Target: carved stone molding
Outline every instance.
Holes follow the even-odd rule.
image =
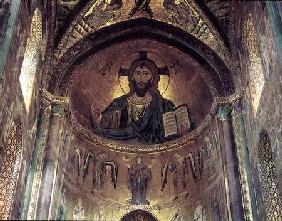
[[[226,120],[230,119],[232,110],[233,109],[229,106],[221,106],[219,107],[218,116],[220,120]]]
[[[65,97],[59,96],[54,95],[49,92],[44,88],[41,88],[41,107],[44,111],[47,110],[51,111],[53,114],[61,116],[64,116],[66,107],[69,103],[69,97]]]
[[[230,105],[234,103],[242,98],[243,98],[244,92],[244,90],[240,90],[240,91],[234,93],[228,97],[215,97],[215,99],[214,99],[218,106],[225,105]]]
[[[232,108],[239,108],[241,105],[241,100],[243,99],[244,95],[244,90],[241,90],[234,93],[228,97],[215,97],[212,106],[210,113],[214,115],[217,113],[220,107],[224,107],[225,105],[225,109],[221,109],[222,114],[224,114],[223,110],[224,111],[227,111],[227,107],[231,108],[232,111]]]

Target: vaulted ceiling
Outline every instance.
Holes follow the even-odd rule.
[[[175,0],[176,3],[186,2],[189,4],[195,4],[198,8],[202,10],[204,15],[206,15],[213,24],[226,40],[228,40],[228,36],[229,28],[231,17],[233,12],[232,1],[226,0],[199,0],[195,1],[187,0]],[[74,19],[81,11],[85,7],[91,4],[91,0],[86,1],[82,0],[58,0],[56,4],[56,35],[58,39],[65,31],[69,25]],[[98,4],[110,4],[115,1],[107,0],[97,0],[92,2]],[[117,1],[117,7],[118,5],[122,6],[123,4],[122,0]]]
[[[100,47],[98,43],[106,39],[109,41],[112,39],[133,37],[136,39],[146,37],[151,38],[157,34],[160,38],[165,38],[180,41],[184,42],[191,50],[200,55],[206,60],[215,72],[220,72],[224,75],[229,72],[236,73],[235,67],[236,63],[232,58],[230,48],[230,32],[233,18],[232,7],[232,1],[206,0],[138,0],[134,1],[130,0],[59,0],[53,2],[51,15],[52,19],[51,32],[50,38],[53,43],[52,57],[54,70],[47,70],[56,80],[64,78],[56,73],[56,67],[68,67],[78,59],[81,54],[91,50],[95,47]],[[230,81],[232,86],[232,77],[218,76],[224,89],[230,87]],[[61,73],[67,71],[60,68],[58,69]],[[47,79],[46,87],[50,83]],[[211,74],[211,79],[215,76]],[[139,3],[144,6],[138,6]]]
[[[55,27],[52,31],[55,45],[65,49],[58,52],[57,56],[61,57],[67,49],[83,38],[96,31],[106,26],[117,23],[142,17],[149,17],[155,20],[167,22],[183,29],[203,42],[219,54],[221,58],[227,61],[230,59],[228,54],[229,48],[229,38],[230,22],[232,19],[232,1],[206,0],[157,0],[153,1],[143,0],[136,1],[126,0],[90,0],[86,1],[78,0],[58,0],[55,6],[53,4],[54,16],[54,21]],[[148,5],[152,13],[151,15],[142,8],[131,14],[132,11],[138,6],[138,2],[142,2]]]
[[[190,108],[195,116],[193,117],[197,125],[201,123],[210,107],[214,96],[228,96],[235,91],[235,87],[232,74],[234,65],[229,46],[230,27],[232,19],[232,2],[228,1],[208,0],[99,0],[58,0],[52,5],[50,39],[53,43],[53,48],[50,54],[52,63],[51,67],[44,76],[43,84],[52,93],[64,96],[84,97],[84,105],[80,103],[74,108],[75,112],[80,113],[81,125],[88,127],[88,118],[82,114],[89,113],[92,101],[95,97],[97,103],[97,94],[91,91],[96,82],[103,82],[97,78],[116,80],[115,69],[122,62],[117,58],[111,58],[112,54],[131,55],[126,50],[136,43],[135,50],[141,50],[140,46],[148,44],[142,41],[147,40],[150,44],[147,48],[153,47],[152,44],[157,44],[161,52],[165,47],[169,52],[160,54],[175,58],[180,54],[187,54],[190,60],[186,58],[182,60],[199,67],[194,73],[204,76],[204,82],[201,78],[196,85],[195,80],[192,85],[186,86],[192,91],[202,91],[201,98],[197,96],[195,102],[190,104]],[[101,65],[109,61],[114,64],[107,76],[100,76],[98,72]],[[102,54],[101,59],[96,58],[90,62],[94,67],[90,68],[84,77],[83,71],[87,62],[92,56]],[[87,104],[84,94],[88,90],[87,94],[96,94]],[[186,78],[193,74],[190,68],[184,69]],[[207,107],[204,114],[196,108]],[[179,51],[173,55],[171,47]],[[185,81],[177,79],[176,84],[180,84]],[[81,89],[82,93],[76,93],[75,88]],[[106,106],[102,101],[98,106]],[[92,84],[88,84],[90,79],[94,80]],[[87,84],[90,88],[83,88]],[[119,50],[113,50],[119,46]],[[105,96],[100,98],[106,100]]]

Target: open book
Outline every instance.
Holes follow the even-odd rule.
[[[163,122],[165,133],[165,137],[170,137],[168,136],[179,134],[184,131],[188,131],[190,128],[190,123],[187,106],[186,103],[175,108],[175,110],[168,112],[164,113],[163,116]]]

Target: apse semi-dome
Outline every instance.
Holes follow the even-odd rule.
[[[139,39],[115,44],[110,47],[103,49],[88,57],[73,69],[72,74],[72,84],[70,88],[71,108],[73,119],[82,127],[95,134],[95,130],[91,127],[91,119],[98,123],[100,119],[100,115],[115,99],[127,95],[130,91],[127,70],[129,71],[130,65],[144,55],[146,59],[152,61],[158,70],[158,80],[156,83],[156,87],[161,97],[172,102],[177,107],[182,105],[186,105],[188,110],[190,129],[183,135],[186,135],[201,125],[206,118],[210,110],[214,97],[217,92],[206,71],[192,56],[185,53],[178,49],[163,43],[147,39]],[[132,140],[118,140],[117,143],[138,143],[138,139]],[[111,139],[106,136],[105,139]]]

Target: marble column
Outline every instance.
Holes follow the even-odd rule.
[[[30,166],[26,183],[24,198],[23,207],[21,213],[21,219],[24,220],[31,219],[35,219],[35,210],[37,202],[37,198],[41,179],[41,174],[42,162],[47,144],[49,127],[50,122],[51,110],[51,102],[44,98],[42,102],[42,107],[39,115],[38,126],[35,143],[32,154],[31,164]]]
[[[56,172],[57,168],[59,151],[61,146],[63,136],[64,114],[64,105],[52,105],[52,113],[49,132],[48,142],[45,159],[44,158],[44,163],[42,181],[37,207],[36,219],[47,220],[49,216],[49,212],[51,203],[53,189],[56,176]]]
[[[234,142],[234,138],[232,126],[231,115],[232,108],[229,106],[223,106],[219,108],[218,116],[222,123],[222,129],[224,141],[224,145],[225,161],[227,175],[229,190],[230,204],[231,216],[233,221],[244,221],[244,213],[242,199],[240,183],[239,170],[238,160],[237,156]]]
[[[247,179],[247,183],[249,191],[250,197],[251,203],[250,201],[252,211],[252,215],[253,219],[258,221],[262,218],[258,217],[257,210],[255,194],[254,187],[251,170],[251,164],[249,156],[249,151],[247,141],[244,119],[242,109],[242,105],[241,100],[236,101],[233,106],[235,111],[236,116],[239,124],[240,132],[240,138],[242,145],[243,161],[244,159],[245,170]]]

